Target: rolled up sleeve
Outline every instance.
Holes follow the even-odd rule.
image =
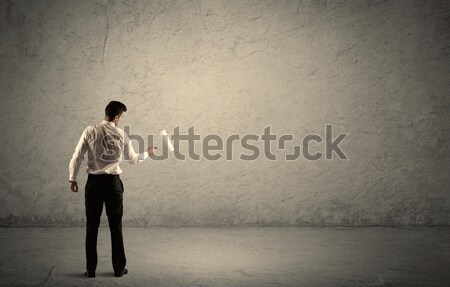
[[[125,134],[124,139],[124,160],[129,162],[131,164],[136,164],[141,162],[145,160],[149,156],[147,151],[146,151],[142,153],[137,153],[135,152],[130,140]]]

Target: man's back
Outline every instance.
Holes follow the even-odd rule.
[[[122,170],[119,165],[124,159],[133,164],[138,163],[144,160],[149,156],[147,152],[136,154],[129,139],[125,134],[123,130],[115,126],[113,122],[104,120],[104,122],[86,127],[83,132],[70,162],[69,168],[70,174],[70,180],[75,180],[86,151],[88,155],[87,166],[87,174],[121,174]]]
[[[87,127],[86,140],[88,144],[87,153],[88,151],[88,173],[95,174],[107,173],[110,174],[120,174],[121,172],[119,165],[123,158],[124,140],[124,135],[119,128],[107,123],[102,123]]]

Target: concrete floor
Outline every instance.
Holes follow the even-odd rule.
[[[82,276],[85,265],[84,240],[85,228],[54,228],[0,228],[2,252],[0,258],[1,286],[219,286],[450,286],[450,228],[287,228],[283,227],[233,228],[123,228],[129,273],[120,279],[113,276],[111,263],[109,230],[104,227],[100,228],[98,245],[99,259],[96,278],[86,278]]]

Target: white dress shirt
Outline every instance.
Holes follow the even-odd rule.
[[[133,148],[130,140],[125,134],[123,130],[115,126],[113,122],[103,120],[101,124],[89,126],[84,130],[76,147],[69,165],[69,180],[72,181],[76,180],[82,160],[83,161],[85,152],[88,152],[87,168],[86,171],[89,174],[121,174],[122,170],[119,165],[124,160],[132,164],[136,164],[145,160],[148,156],[148,152],[137,154]]]

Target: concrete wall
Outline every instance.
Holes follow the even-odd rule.
[[[105,105],[111,100],[119,100],[129,106],[123,124],[131,126],[132,132],[143,136],[179,126],[183,133],[192,125],[200,135],[261,134],[269,124],[275,134],[295,134],[296,144],[309,132],[324,136],[326,124],[332,124],[334,133],[349,133],[340,146],[349,159],[285,161],[283,151],[277,152],[278,160],[185,160],[147,161],[135,166],[124,164],[124,225],[214,225],[306,225],[378,225],[382,226],[449,225],[450,181],[449,131],[450,51],[450,1],[73,1],[28,1],[8,0],[0,2],[1,20],[1,87],[0,216],[0,225],[84,225],[84,207],[85,161],[80,172],[80,193],[71,193],[68,186],[68,163],[83,129],[102,120]],[[312,144],[323,152],[322,144]]]

